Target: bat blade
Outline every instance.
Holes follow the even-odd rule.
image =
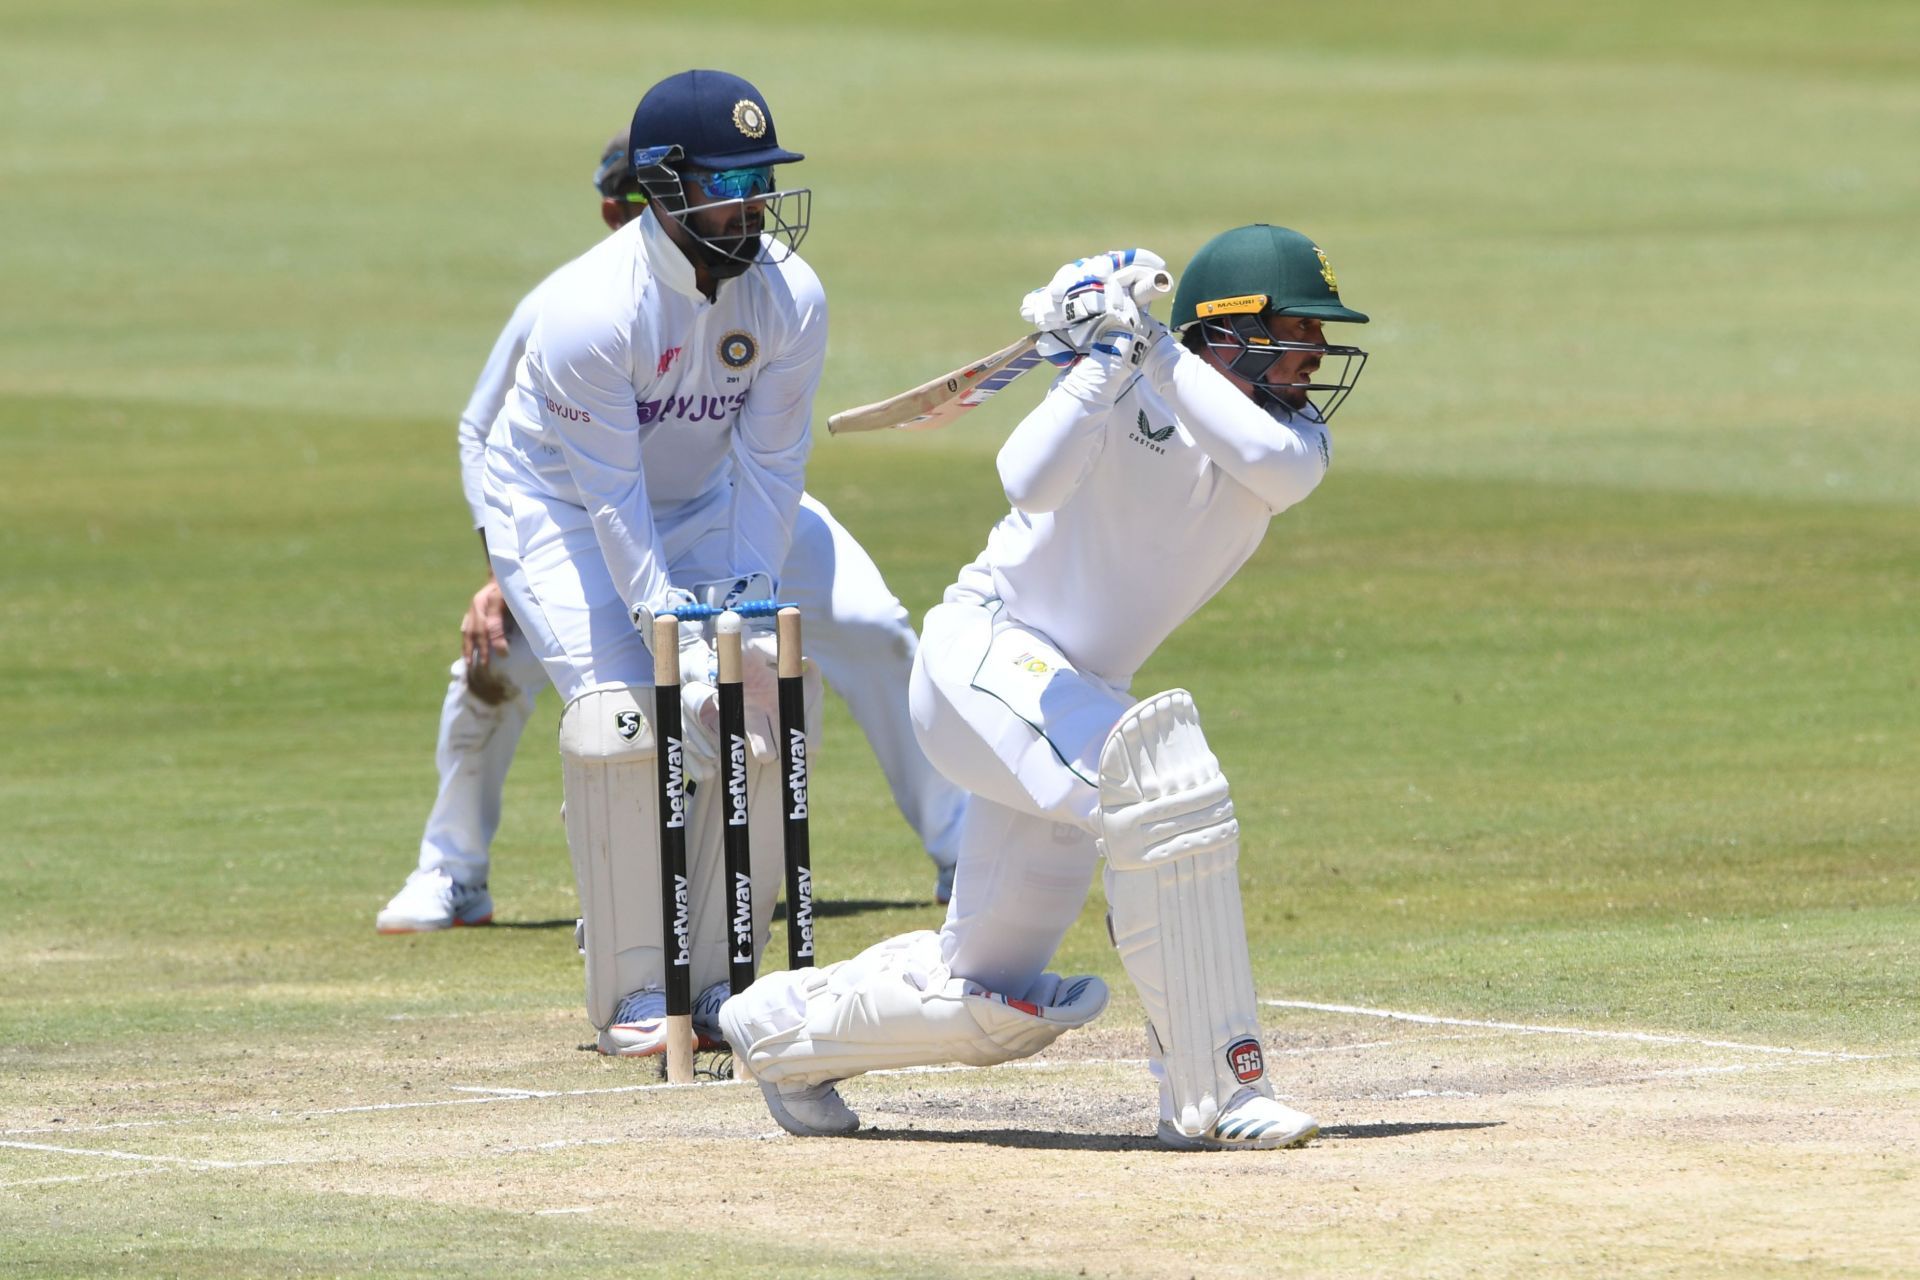
[[[946,424],[966,410],[976,406],[1040,361],[1035,347],[1036,335],[1029,335],[1000,350],[906,392],[881,401],[836,413],[827,420],[830,433],[843,434],[892,429],[928,429]]]

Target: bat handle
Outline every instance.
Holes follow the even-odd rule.
[[[1157,297],[1171,291],[1173,287],[1173,278],[1167,270],[1150,268],[1143,266],[1120,268],[1113,277],[1126,288],[1136,305],[1143,307],[1148,305]]]

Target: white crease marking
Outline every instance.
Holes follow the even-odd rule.
[[[469,1086],[451,1086],[454,1092],[468,1093],[484,1095],[500,1095],[511,1098],[541,1098],[555,1096],[553,1091],[524,1088]]]
[[[323,1160],[282,1158],[238,1161],[127,1152],[110,1149],[96,1149],[0,1140],[0,1147],[76,1156],[118,1160],[147,1164],[182,1167],[204,1170],[227,1170],[281,1166],[305,1163],[327,1162]]]
[[[1648,1043],[1687,1045],[1788,1056],[1857,1061],[1878,1059],[1887,1055],[1805,1049],[1640,1032],[1607,1030],[1454,1018],[1408,1012],[1312,1002],[1268,999],[1260,1002],[1266,1006],[1355,1015],[1424,1024],[1482,1028],[1529,1034],[1545,1034]]]
[[[237,1167],[234,1163],[177,1156],[153,1155],[112,1150],[69,1147],[50,1144],[9,1141],[0,1141],[0,1147],[59,1154],[152,1163],[185,1165],[206,1168],[230,1168]]]

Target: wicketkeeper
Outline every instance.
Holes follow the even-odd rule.
[[[454,664],[443,704],[436,749],[440,786],[421,839],[417,867],[376,918],[379,931],[400,935],[490,922],[490,845],[500,823],[504,781],[546,675],[531,645],[520,635],[491,572],[462,619],[462,658]],[[915,739],[907,704],[907,684],[917,640],[908,615],[868,553],[822,502],[802,493],[781,578],[781,593],[807,616],[809,656],[845,702],[875,752],[897,804],[935,865],[937,901],[947,902],[957,848],[961,793],[929,764]],[[542,299],[543,286],[526,295],[499,336],[458,423],[462,487],[484,547],[486,500],[483,487],[488,432],[509,395]],[[615,232],[642,214],[647,198],[633,170],[626,130],[609,142],[593,178],[603,221]]]
[[[807,228],[808,189],[775,189],[774,168],[803,159],[780,146],[766,101],[750,83],[721,71],[690,71],[661,80],[641,100],[630,127],[631,169],[646,198],[646,211],[551,276],[536,292],[524,356],[488,438],[483,471],[485,538],[495,576],[519,633],[565,701],[560,730],[567,835],[581,901],[588,1009],[603,1051],[646,1055],[664,1047],[664,970],[652,712],[654,618],[682,606],[775,596],[801,503],[813,397],[825,352],[828,314],[819,279],[795,251]],[[748,644],[747,725],[754,744],[748,789],[754,806],[772,814],[779,804],[771,637]],[[718,772],[712,651],[702,631],[680,628],[688,775]],[[687,822],[689,908],[695,919],[720,919],[722,787],[702,787]],[[698,1031],[726,994],[727,948],[723,929],[697,931],[692,964]],[[755,829],[754,952],[763,945],[783,862],[777,825]]]
[[[736,1052],[745,1052],[776,1120],[796,1135],[847,1134],[859,1124],[834,1085],[863,1071],[954,1061],[984,1066],[1030,1055],[1102,1012],[1108,993],[1099,978],[1045,972],[1103,857],[1111,934],[1148,1013],[1148,1049],[1160,1092],[1160,1140],[1175,1147],[1266,1148],[1303,1144],[1317,1132],[1316,1120],[1277,1101],[1266,1074],[1237,877],[1238,828],[1228,790],[1190,694],[1175,688],[1140,700],[1129,690],[1134,674],[1172,630],[1209,600],[1255,552],[1273,517],[1312,493],[1330,463],[1327,420],[1352,388],[1366,353],[1326,343],[1323,324],[1368,320],[1342,303],[1333,270],[1315,243],[1295,231],[1258,224],[1223,233],[1200,249],[1176,289],[1171,332],[1133,304],[1115,273],[1164,262],[1138,249],[1072,262],[1021,304],[1063,374],[1001,449],[998,471],[1013,508],[926,620],[912,688],[915,723],[931,760],[968,793],[954,897],[943,929],[899,936],[825,969],[770,974],[722,1006],[719,1023]]]

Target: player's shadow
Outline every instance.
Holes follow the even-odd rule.
[[[821,899],[814,902],[814,916],[824,919],[852,917],[872,912],[902,910],[938,909],[929,900],[898,900],[864,899],[831,900]],[[561,919],[541,920],[494,920],[492,927],[502,929],[539,930],[572,929],[576,923],[575,917]],[[776,903],[773,919],[785,920],[785,903]]]
[[[926,909],[934,906],[929,899],[896,900],[866,899],[833,900],[829,899],[816,899],[813,906],[815,916],[821,918],[838,918],[855,916],[871,912],[913,909]],[[786,917],[786,903],[782,901],[775,905],[773,919],[783,921]]]
[[[1124,1152],[1166,1150],[1155,1138],[1149,1135],[1090,1134],[1049,1131],[995,1129],[980,1130],[890,1129],[877,1128],[857,1130],[847,1140],[877,1142],[914,1142],[983,1145],[1012,1149]]]
[[[1414,1122],[1327,1126],[1321,1130],[1320,1137],[1357,1140],[1400,1137],[1423,1133],[1485,1129],[1505,1126],[1503,1121]]]
[[[1169,1150],[1152,1135],[1087,1134],[1023,1130],[990,1129],[984,1130],[890,1129],[878,1128],[858,1130],[850,1139],[878,1142],[917,1142],[986,1145],[1014,1149],[1129,1152]],[[1399,1137],[1434,1132],[1484,1129],[1504,1126],[1504,1121],[1474,1122],[1417,1122],[1330,1126],[1322,1129],[1318,1139],[1365,1139]]]

